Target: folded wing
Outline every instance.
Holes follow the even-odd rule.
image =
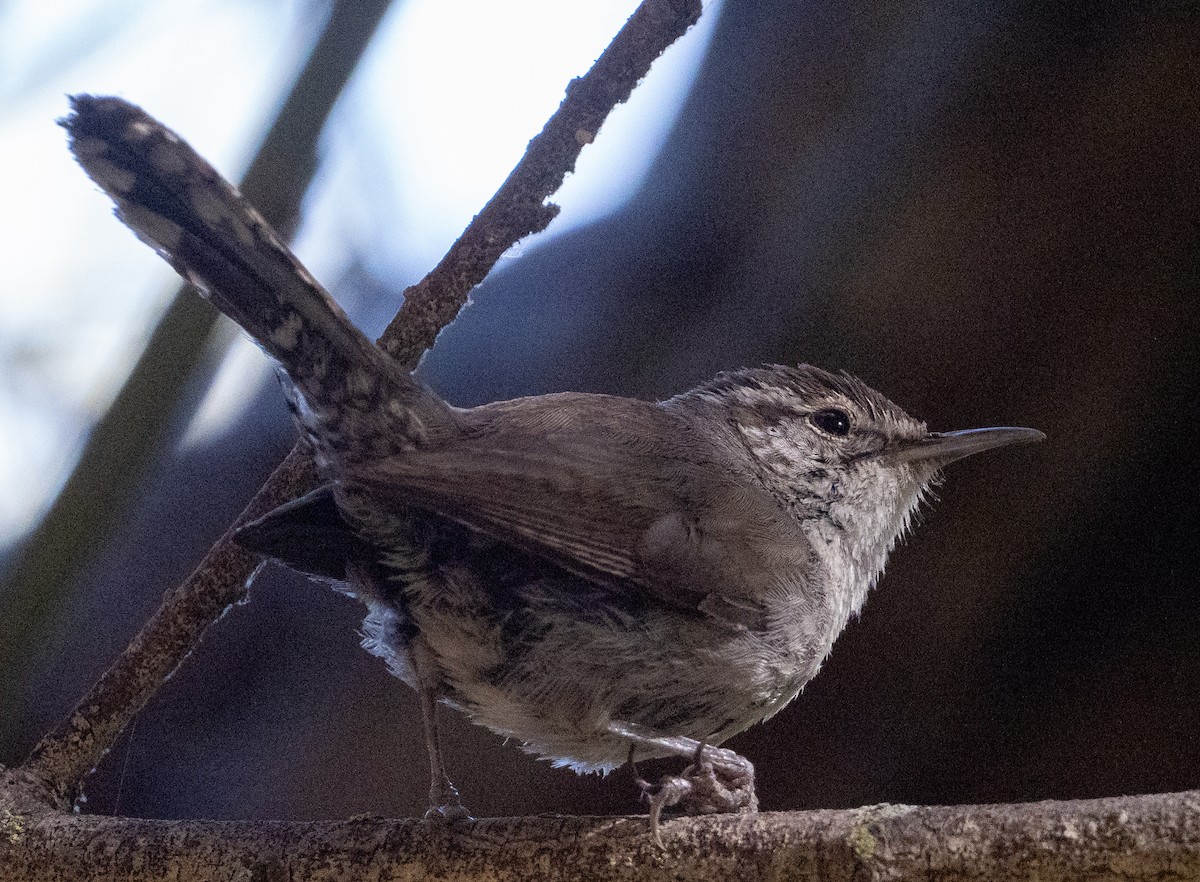
[[[767,494],[719,466],[713,438],[695,435],[673,413],[659,405],[595,395],[569,394],[503,402],[470,411],[471,427],[464,435],[443,445],[351,466],[345,479],[397,504],[416,506],[542,557],[583,578],[625,593],[648,592],[656,599],[681,608],[702,608],[707,598],[718,597],[724,610],[745,605],[750,617],[758,614],[759,602],[785,572],[808,563],[807,545],[798,527]],[[667,431],[676,435],[668,448],[659,441]],[[681,451],[676,457],[663,457],[663,448]]]

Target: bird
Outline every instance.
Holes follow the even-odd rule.
[[[470,816],[441,758],[437,710],[446,704],[536,756],[581,773],[609,771],[641,757],[682,757],[689,765],[654,784],[643,781],[655,837],[663,810],[673,806],[692,813],[756,811],[753,765],[723,742],[784,709],[819,671],[839,634],[859,612],[920,505],[949,463],[976,453],[1044,438],[1037,430],[1012,426],[937,433],[852,375],[802,364],[734,369],[662,402],[570,392],[511,399],[471,408],[455,408],[372,343],[349,319],[243,196],[170,129],[124,99],[79,94],[63,123],[76,160],[115,203],[117,216],[277,361],[298,429],[312,449],[323,484],[240,529],[239,544],[349,592],[366,605],[362,644],[418,694],[430,761],[430,817],[453,820]]]

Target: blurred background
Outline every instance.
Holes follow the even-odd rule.
[[[808,362],[852,371],[938,430],[1011,423],[1039,427],[1049,441],[960,463],[817,679],[780,715],[729,742],[756,763],[764,809],[1085,797],[1200,787],[1200,647],[1197,312],[1200,194],[1200,9],[1188,2],[1108,4],[851,0],[715,2],[602,130],[559,195],[563,216],[505,258],[421,365],[421,376],[457,405],[571,388],[661,399],[735,365]],[[295,438],[266,359],[177,284],[167,267],[110,216],[107,202],[72,164],[54,120],[75,90],[121,94],[166,121],[234,180],[249,174],[263,198],[288,216],[301,256],[363,327],[376,334],[506,175],[525,145],[637,4],[629,0],[383,0],[335,3],[295,0],[14,0],[0,7],[0,482],[0,763],[17,763],[102,671],[242,507]],[[359,606],[271,567],[160,692],[86,784],[90,811],[148,817],[309,818],[423,813],[428,785],[416,697],[356,645]],[[553,769],[447,712],[449,771],[476,815],[639,811],[627,769],[602,780]]]

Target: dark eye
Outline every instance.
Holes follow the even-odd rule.
[[[848,413],[843,410],[835,408],[827,408],[813,413],[810,417],[811,423],[819,429],[831,435],[842,437],[849,435],[851,427],[851,419]]]

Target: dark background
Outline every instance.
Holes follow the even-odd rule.
[[[763,808],[845,807],[878,802],[949,803],[1099,796],[1200,787],[1200,594],[1197,590],[1197,283],[1200,73],[1195,3],[726,2],[710,53],[679,122],[640,195],[622,213],[506,260],[422,365],[423,377],[458,405],[568,388],[664,398],[730,366],[801,361],[851,370],[938,430],[1011,423],[1042,428],[1050,440],[957,464],[915,537],[893,556],[888,573],[819,676],[785,712],[729,742],[756,763]],[[313,818],[423,812],[428,784],[416,697],[357,646],[358,606],[275,568],[254,583],[249,604],[231,611],[141,716],[88,784],[92,810],[150,817]],[[0,762],[16,762],[72,704],[233,517],[293,438],[275,389],[265,389],[254,419],[225,441],[183,459],[160,456],[119,532],[88,566],[48,641],[28,663]],[[604,781],[553,769],[447,712],[449,770],[476,815],[636,811],[635,789],[624,769]],[[361,272],[336,293],[377,330],[398,303],[398,283]]]

